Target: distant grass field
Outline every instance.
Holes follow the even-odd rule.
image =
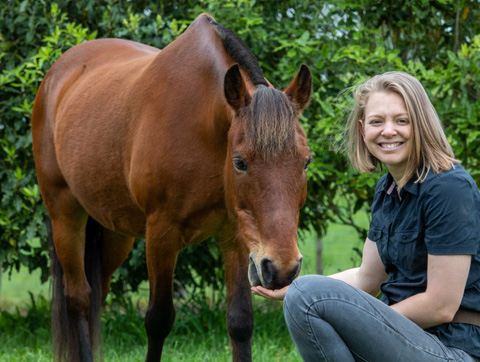
[[[14,273],[10,279],[4,274],[0,292],[0,355],[0,361],[52,361],[49,326],[48,283],[41,285],[38,273],[29,274],[27,270],[21,269],[19,273]],[[199,300],[185,301],[177,304],[177,316],[173,331],[167,339],[164,350],[164,361],[231,361],[230,348],[225,325],[225,302],[223,296],[214,295],[215,300],[207,302]],[[143,318],[148,297],[148,291],[145,286],[138,295],[133,295],[129,307],[108,306],[115,311],[103,313],[103,360],[107,362],[114,361],[143,361],[146,353],[146,338],[143,325]],[[255,327],[253,341],[253,361],[298,361],[300,358],[289,336],[284,322],[281,303],[268,301],[254,295]],[[352,228],[340,225],[332,224],[323,240],[323,274],[327,275],[359,265],[360,259],[354,248],[362,249],[363,243]],[[316,273],[316,236],[308,233],[298,245],[304,257],[302,275]]]

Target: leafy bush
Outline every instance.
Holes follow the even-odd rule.
[[[26,265],[29,269],[42,268],[45,280],[47,263],[44,220],[45,214],[36,183],[31,149],[30,120],[31,106],[38,86],[47,69],[62,52],[75,44],[96,37],[121,37],[163,47],[176,38],[200,12],[209,12],[220,22],[239,34],[257,56],[266,76],[274,85],[285,87],[303,62],[311,67],[314,78],[314,92],[311,103],[301,119],[315,158],[310,172],[308,200],[301,214],[301,227],[313,229],[322,235],[331,221],[352,225],[363,240],[367,231],[355,223],[354,215],[361,210],[368,211],[376,182],[382,171],[369,175],[359,175],[349,167],[343,154],[335,152],[343,140],[343,122],[351,101],[349,93],[343,90],[375,74],[390,70],[402,70],[417,76],[424,85],[442,120],[454,151],[479,184],[480,178],[478,163],[480,150],[480,37],[480,11],[475,1],[467,0],[384,2],[374,0],[317,2],[299,0],[277,3],[241,0],[217,2],[190,0],[164,2],[115,0],[97,1],[89,0],[48,2],[44,0],[14,0],[0,3],[0,15],[4,21],[0,24],[0,150],[2,162],[0,169],[1,200],[0,217],[0,263],[8,269]],[[221,260],[217,247],[210,241],[181,252],[175,278],[182,285],[219,287],[218,280],[222,275]],[[116,274],[112,289],[119,297],[127,289],[135,290],[146,275],[143,241],[138,241],[127,261]]]
[[[8,268],[19,268],[20,264],[26,265],[30,270],[40,267],[44,271],[42,279],[47,280],[46,243],[41,244],[39,240],[46,240],[47,231],[45,221],[46,213],[42,203],[36,178],[31,147],[31,138],[30,119],[34,98],[38,87],[46,72],[57,58],[70,47],[95,37],[95,33],[89,34],[88,30],[72,23],[65,22],[65,15],[59,15],[57,6],[52,5],[49,19],[53,28],[49,36],[45,36],[42,46],[15,67],[10,65],[17,54],[2,52],[0,58],[5,61],[5,67],[0,76],[0,115],[1,119],[0,130],[0,151],[2,162],[0,170],[1,194],[0,228],[1,232],[0,243],[0,261]],[[22,14],[15,22],[24,20]],[[6,44],[2,48],[11,49]],[[30,33],[25,33],[28,39]]]

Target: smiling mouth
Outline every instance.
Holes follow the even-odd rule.
[[[398,143],[380,143],[379,146],[384,149],[394,149],[402,145],[404,143],[400,142],[396,142]]]

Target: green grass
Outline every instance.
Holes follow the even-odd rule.
[[[364,240],[360,240],[358,235],[351,227],[347,227],[342,225],[332,224],[327,235],[323,240],[323,275],[328,275],[351,268],[359,266],[361,261],[361,257],[359,253],[363,251]],[[365,216],[365,220],[362,220],[362,224],[368,224]]]
[[[29,274],[27,270],[21,269],[19,273],[14,273],[9,281],[7,274],[3,276],[0,294],[0,361],[52,361],[49,325],[48,284],[40,284],[38,273]],[[176,303],[177,316],[174,328],[165,342],[163,361],[231,361],[230,347],[225,325],[225,298],[218,294],[209,296],[208,302],[198,299]],[[147,345],[143,324],[148,291],[144,288],[137,294],[132,296],[130,304],[126,306],[109,305],[102,315],[103,357],[104,362],[117,361],[144,361]],[[255,323],[252,352],[254,361],[298,361],[300,358],[290,338],[283,319],[282,304],[253,296]],[[362,243],[353,229],[344,226],[332,224],[327,235],[323,239],[323,270],[326,275],[358,265],[360,259],[353,248],[362,248]],[[298,245],[304,257],[302,275],[316,273],[316,240],[315,235],[309,234]]]

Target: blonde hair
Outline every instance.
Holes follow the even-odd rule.
[[[347,130],[347,152],[352,165],[361,172],[368,173],[373,171],[382,163],[370,153],[364,142],[358,120],[365,120],[365,108],[371,94],[379,92],[393,92],[401,96],[405,103],[412,129],[412,141],[405,173],[401,180],[397,180],[398,188],[402,188],[416,173],[417,177],[416,182],[423,182],[430,170],[439,173],[450,168],[459,161],[455,159],[452,149],[447,140],[438,116],[422,85],[415,77],[403,72],[394,71],[378,75],[353,88],[353,96],[355,104],[348,118]]]

